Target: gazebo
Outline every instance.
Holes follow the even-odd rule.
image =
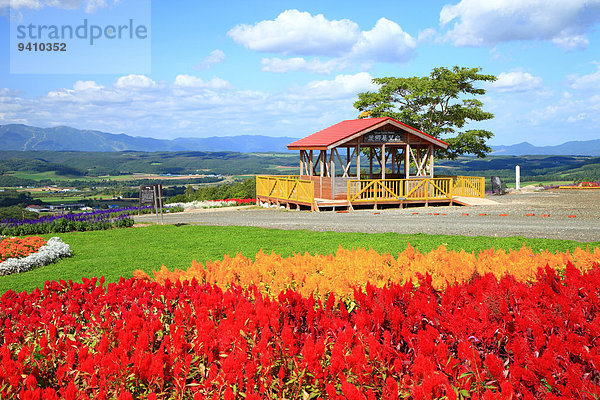
[[[465,177],[434,177],[434,150],[448,148],[447,143],[390,117],[347,120],[341,122],[289,144],[287,149],[300,151],[299,175],[282,177],[272,176],[257,176],[257,196],[260,201],[286,205],[309,206],[314,210],[325,207],[347,207],[351,209],[357,204],[372,205],[376,209],[378,204],[395,204],[402,207],[408,203],[453,202],[453,193],[457,183],[465,189],[460,193],[483,198],[483,178]]]

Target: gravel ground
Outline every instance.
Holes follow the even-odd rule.
[[[585,242],[600,241],[600,190],[590,191],[557,191],[528,192],[501,196],[488,196],[498,204],[463,207],[410,207],[405,209],[359,210],[347,213],[290,211],[279,209],[249,208],[201,210],[165,215],[164,222],[170,224],[184,224],[253,226],[282,229],[304,229],[318,231],[363,232],[370,233],[383,232],[443,234],[474,236],[496,236],[500,237],[519,236],[534,238],[568,239]],[[156,223],[156,215],[143,215],[134,219],[139,223]]]

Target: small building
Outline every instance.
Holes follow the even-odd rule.
[[[44,206],[36,205],[30,205],[25,208],[25,209],[29,211],[40,213],[41,212],[46,212],[50,211],[50,209]]]
[[[444,203],[453,204],[455,196],[484,197],[484,177],[458,177],[434,176],[434,150],[448,148],[447,143],[390,117],[350,120],[346,120],[289,144],[287,149],[300,151],[299,175],[289,176],[257,176],[257,197],[259,201],[297,207],[306,206],[314,210],[325,207],[347,207],[351,209],[358,205],[368,205],[377,208],[378,204],[398,205],[402,207],[410,203]]]
[[[86,206],[85,204],[75,203],[71,203],[73,204],[68,204],[50,205],[50,210],[54,212],[62,212],[76,210],[80,209]]]

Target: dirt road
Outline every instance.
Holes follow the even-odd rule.
[[[245,208],[235,210],[199,211],[165,215],[165,223],[173,224],[232,225],[285,229],[303,229],[319,231],[360,232],[384,232],[442,234],[476,236],[496,236],[501,237],[518,236],[537,238],[567,239],[586,242],[593,241],[600,241],[600,190],[583,192],[563,191],[547,191],[488,197],[498,204],[466,207],[414,207],[403,209],[367,210],[352,211],[348,213],[322,212],[318,213],[291,211],[281,209]],[[140,217],[135,217],[136,222],[145,223],[156,223],[156,217],[152,215],[145,215]]]

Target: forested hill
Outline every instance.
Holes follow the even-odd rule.
[[[296,140],[296,138],[284,137],[272,137],[257,135],[249,135],[200,138],[179,138],[170,140],[141,137],[135,137],[124,134],[115,134],[92,130],[82,130],[64,126],[49,128],[41,128],[18,124],[0,125],[0,149],[5,150],[30,151],[34,150],[69,151],[100,151],[104,152],[123,151],[143,151],[147,152],[162,151],[224,151],[248,153],[255,152],[288,152],[286,145]]]
[[[298,139],[290,137],[273,137],[257,135],[225,136],[220,137],[196,138],[157,139],[146,137],[135,137],[124,134],[115,134],[92,130],[82,130],[64,126],[49,128],[41,128],[18,124],[0,125],[0,150],[35,151],[45,150],[56,151],[99,151],[103,152],[124,151],[142,151],[146,152],[167,151],[193,151],[218,152],[222,151],[246,153],[265,152],[288,152],[286,145]],[[600,139],[584,141],[572,141],[553,146],[535,146],[527,142],[505,146],[492,146],[493,150],[492,155],[562,155],[585,156],[600,156]],[[300,136],[308,133],[304,132]]]

